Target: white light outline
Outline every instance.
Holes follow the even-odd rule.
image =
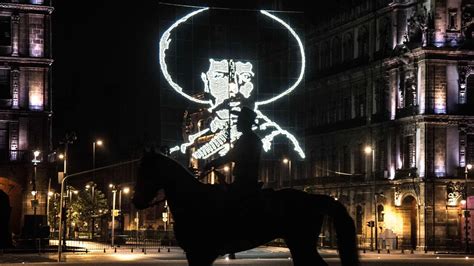
[[[178,20],[169,28],[165,31],[160,39],[159,46],[159,60],[161,69],[163,74],[165,78],[173,89],[180,94],[189,100],[198,103],[203,104],[207,104],[213,106],[211,100],[200,100],[193,97],[183,92],[183,89],[176,83],[172,79],[169,73],[168,74],[167,66],[165,61],[166,55],[165,53],[168,48],[171,41],[170,34],[171,36],[171,31],[182,23],[186,22],[189,18],[197,14],[210,9],[207,7],[205,8],[199,9],[190,13],[182,18]]]
[[[287,95],[295,89],[299,85],[303,78],[305,70],[305,66],[306,62],[304,48],[301,40],[294,30],[286,23],[279,18],[271,14],[268,11],[262,10],[260,12],[265,15],[273,19],[281,24],[287,29],[288,29],[293,36],[296,40],[300,49],[301,59],[302,60],[301,65],[301,69],[300,74],[296,82],[289,88],[282,93],[274,97],[264,101],[258,102],[255,103],[255,109],[257,109],[259,105],[263,105],[268,104],[281,98]]]
[[[258,110],[258,106],[271,103],[291,93],[301,82],[304,76],[306,60],[304,48],[301,40],[294,30],[286,23],[284,21],[265,10],[260,10],[261,13],[283,25],[292,35],[296,40],[300,49],[301,59],[301,70],[298,78],[294,84],[284,91],[276,96],[266,100],[255,103],[254,111],[257,113],[257,117],[267,121],[259,127],[264,128],[272,126],[277,129],[262,139],[264,150],[267,151],[270,149],[271,142],[276,135],[283,134],[293,143],[295,151],[304,159],[305,155],[298,142],[294,136],[287,131],[282,129],[279,125],[272,121]],[[167,69],[167,66],[165,61],[166,55],[166,50],[168,49],[171,42],[171,31],[186,21],[191,17],[209,9],[208,7],[205,7],[192,12],[172,24],[172,26],[165,31],[160,39],[159,47],[160,46],[159,56],[160,66],[165,78],[173,89],[188,100],[201,104],[209,105],[211,109],[215,107],[212,100],[203,100],[197,99],[183,92],[183,89],[176,83],[172,79]],[[204,130],[188,137],[189,142],[181,145],[181,147],[177,146],[170,149],[170,153],[180,150],[184,153],[186,148],[191,145],[192,145],[197,135],[202,135],[209,130]],[[221,149],[212,152],[213,155]]]

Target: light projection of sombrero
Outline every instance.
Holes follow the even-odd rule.
[[[214,99],[205,100],[196,98],[184,92],[183,88],[171,79],[166,62],[166,53],[172,41],[171,32],[181,24],[186,22],[190,18],[208,10],[208,7],[193,11],[175,22],[164,32],[160,40],[159,49],[159,58],[161,70],[165,79],[176,92],[190,101],[208,106],[207,110],[214,115],[209,127],[189,136],[187,142],[169,149],[171,153],[180,151],[185,154],[188,147],[193,146],[198,139],[203,136],[212,136],[209,141],[194,151],[191,155],[197,159],[205,159],[215,154],[224,155],[232,148],[232,144],[241,136],[236,127],[237,116],[230,112],[235,111],[240,111],[242,104],[242,99],[249,99],[253,90],[252,77],[254,77],[253,67],[250,62],[235,62],[231,59],[209,59],[209,68],[206,73],[201,73],[201,78],[204,84],[204,92],[209,94]],[[305,158],[305,154],[294,136],[289,132],[270,119],[259,110],[259,106],[269,104],[290,94],[302,81],[305,70],[305,55],[303,45],[298,35],[287,23],[267,11],[261,10],[260,13],[280,24],[290,32],[298,44],[301,60],[300,72],[295,82],[280,94],[262,101],[254,101],[253,108],[257,114],[256,125],[253,129],[261,131],[270,131],[262,139],[264,151],[269,151],[273,140],[277,135],[282,135],[290,140],[295,151],[301,158]]]

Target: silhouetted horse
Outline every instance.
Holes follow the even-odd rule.
[[[338,247],[342,265],[347,266],[354,266],[359,265],[358,254],[356,243],[354,222],[343,205],[329,196],[309,194],[298,190],[290,189],[284,189],[277,191],[265,190],[253,200],[244,200],[246,208],[229,201],[227,195],[223,189],[215,185],[201,183],[189,171],[174,160],[161,154],[152,153],[145,154],[141,160],[133,201],[134,205],[139,209],[150,207],[159,190],[163,189],[175,222],[174,227],[175,235],[179,245],[185,251],[189,265],[203,266],[212,264],[218,256],[250,249],[257,247],[277,238],[284,239],[292,255],[294,265],[327,265],[317,251],[316,247],[324,216],[329,215],[332,219],[336,230]]]

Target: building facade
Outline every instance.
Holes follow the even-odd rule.
[[[345,204],[355,221],[361,245],[382,248],[398,247],[425,249],[466,248],[466,233],[472,235],[472,231],[464,226],[465,222],[471,223],[469,216],[465,218],[466,196],[473,195],[471,179],[474,175],[468,169],[468,164],[474,163],[474,76],[473,23],[474,1],[460,0],[388,0],[370,1],[350,1],[347,7],[321,17],[307,33],[306,44],[311,51],[309,66],[314,74],[306,79],[307,97],[306,151],[308,155],[307,179],[298,184],[315,192],[330,194]],[[327,229],[323,238],[330,242],[332,231]],[[474,209],[474,202],[467,200],[467,209]]]
[[[37,225],[45,225],[46,215],[48,180],[56,176],[48,176],[46,164],[51,145],[51,120],[52,116],[51,97],[51,67],[52,63],[51,42],[51,16],[53,9],[49,0],[12,0],[10,1],[0,1],[0,189],[8,194],[12,209],[11,220],[11,229],[13,233],[19,234],[24,226],[28,227],[32,220],[32,215],[37,214]],[[41,154],[35,158],[39,161],[37,167],[33,166],[33,150],[39,150]],[[31,195],[33,190],[37,191],[36,196]]]

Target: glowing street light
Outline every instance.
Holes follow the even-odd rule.
[[[291,165],[292,163],[290,159],[286,158],[284,158],[283,161],[283,163],[288,165],[288,171],[289,185],[291,189],[292,186],[292,180],[291,169]]]
[[[130,192],[130,188],[129,187],[125,187],[124,189],[123,187],[123,192],[124,194],[128,194]]]
[[[93,169],[92,167],[93,173],[93,179],[95,182],[95,169],[96,153],[96,145],[99,146],[103,146],[103,141],[99,139],[97,140],[92,143],[93,155]]]
[[[465,181],[464,192],[465,196],[464,201],[464,211],[465,225],[464,224],[465,231],[465,251],[467,254],[470,253],[470,249],[469,244],[470,246],[469,235],[470,237],[469,230],[469,222],[470,212],[468,208],[468,173],[472,168],[472,164],[466,164],[465,167]]]

